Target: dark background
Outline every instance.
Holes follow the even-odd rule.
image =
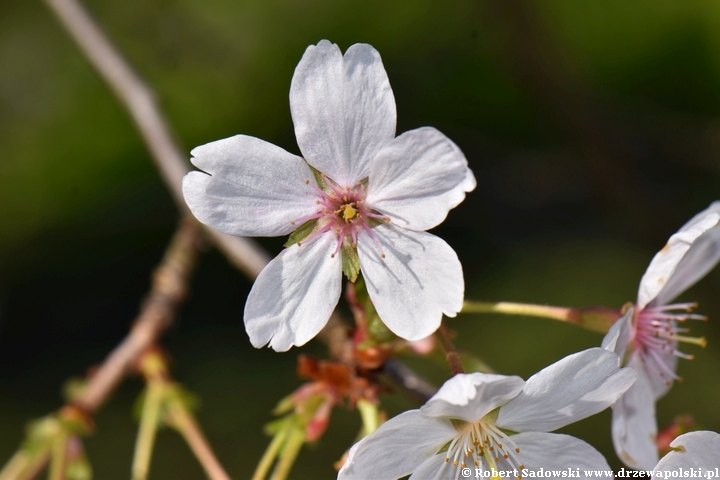
[[[468,298],[575,306],[604,305],[617,308],[636,297],[638,282],[653,255],[682,224],[720,195],[720,3],[701,1],[557,1],[279,0],[95,0],[86,2],[119,47],[153,87],[181,141],[188,148],[238,133],[255,135],[297,154],[287,96],[293,71],[307,45],[329,38],[344,50],[357,41],[370,43],[381,52],[398,105],[398,133],[427,124],[438,128],[462,147],[478,179],[478,187],[435,231],[456,249],[464,265]],[[177,220],[177,212],[125,112],[40,2],[5,0],[0,4],[0,385],[0,463],[9,458],[23,437],[24,424],[61,406],[61,384],[99,361],[126,333]],[[282,354],[251,348],[242,324],[243,303],[251,284],[216,252],[206,254],[192,285],[194,292],[163,343],[173,357],[173,375],[203,400],[197,416],[233,478],[249,478],[269,439],[260,432],[275,402],[298,386],[293,367],[299,351],[323,355],[323,346],[314,344]],[[480,356],[501,373],[527,376],[570,353],[599,344],[602,336],[548,320],[469,315],[450,322],[459,332],[458,345]],[[678,413],[691,413],[702,427],[720,431],[720,326],[720,273],[714,272],[680,299],[697,300],[712,322],[692,324],[694,334],[708,336],[709,348],[682,347],[698,359],[680,364],[680,374],[686,379],[657,404],[661,428]],[[131,378],[97,416],[98,432],[85,442],[98,479],[127,479],[137,427],[130,410],[143,384]],[[328,435],[302,452],[291,478],[334,479],[331,465],[350,444],[360,425],[356,414],[336,408]],[[178,435],[166,429],[159,436],[151,477],[194,480],[203,474]],[[608,411],[565,430],[591,442],[617,467],[609,436]],[[384,401],[391,414],[417,405],[398,394]],[[282,239],[260,240],[273,254],[279,251]]]

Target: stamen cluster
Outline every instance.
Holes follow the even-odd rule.
[[[695,344],[705,347],[707,342],[704,337],[689,337],[681,334],[689,332],[689,328],[678,328],[677,323],[682,323],[689,319],[698,320],[707,320],[705,316],[691,313],[693,309],[697,307],[697,303],[679,303],[654,307],[646,307],[639,312],[635,325],[635,333],[634,338],[639,354],[651,375],[657,375],[665,380],[666,385],[670,385],[671,380],[682,380],[662,356],[669,354],[676,357],[691,360],[695,357],[677,350],[678,342]],[[681,309],[683,313],[670,313]]]
[[[358,182],[351,187],[347,186],[343,187],[339,185],[325,175],[320,175],[329,191],[321,190],[306,179],[306,184],[310,185],[318,194],[318,198],[315,202],[319,210],[311,214],[290,222],[294,225],[300,225],[308,221],[318,219],[318,227],[311,235],[298,245],[312,240],[322,234],[331,230],[337,234],[337,245],[331,257],[335,256],[340,250],[346,240],[351,244],[352,248],[357,248],[358,233],[361,229],[366,231],[373,240],[381,253],[381,258],[385,257],[378,239],[371,228],[380,222],[389,222],[390,218],[379,214],[371,209],[366,202],[366,188],[364,182]]]
[[[525,468],[518,458],[520,450],[510,437],[504,433],[489,421],[481,420],[479,422],[467,424],[459,430],[459,435],[450,442],[445,459],[446,464],[451,464],[460,468],[459,470],[466,468],[469,461],[478,468],[481,464],[481,459],[485,457],[488,467],[498,469],[498,463],[502,458],[509,464],[511,468],[520,471]],[[518,476],[518,480],[522,477]]]

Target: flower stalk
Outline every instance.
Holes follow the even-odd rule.
[[[612,325],[621,315],[620,311],[602,307],[591,307],[580,309],[564,307],[507,302],[489,302],[465,301],[461,313],[497,313],[511,315],[531,316],[556,320],[574,324],[589,330],[601,333],[606,333]]]
[[[190,411],[189,404],[193,398],[170,378],[164,356],[156,349],[150,349],[140,358],[139,367],[148,385],[144,401],[133,466],[133,480],[146,480],[156,433],[161,422],[176,429],[183,437],[211,480],[229,480],[230,478],[217,459]]]
[[[164,388],[161,382],[155,380],[151,380],[148,385],[143,406],[136,444],[132,467],[132,476],[133,480],[145,480],[148,475],[154,445],[157,431],[159,424],[161,406],[163,402],[164,392]]]
[[[60,432],[53,442],[51,450],[51,458],[48,478],[51,480],[65,480],[66,459],[66,455],[68,436],[66,432]]]

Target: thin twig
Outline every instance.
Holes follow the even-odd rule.
[[[202,242],[204,238],[198,223],[191,219],[184,219],[180,224],[168,247],[162,260],[153,275],[151,289],[142,306],[129,334],[108,356],[89,379],[83,392],[73,399],[71,407],[66,407],[60,410],[60,416],[65,411],[80,412],[89,418],[107,399],[128,372],[132,370],[140,354],[148,349],[171,324],[177,309],[186,296],[188,281],[194,269]],[[13,478],[10,473],[16,467],[17,459],[23,460],[21,469],[27,474],[23,478],[33,478],[47,462],[50,453],[49,451],[32,458],[27,458],[19,453],[0,471],[0,478]]]
[[[382,368],[382,372],[394,383],[401,387],[407,393],[422,403],[427,402],[438,390],[430,384],[411,369],[407,365],[393,357],[389,357],[385,362]]]
[[[443,321],[436,333],[437,338],[440,340],[440,344],[444,351],[452,372],[454,376],[465,371],[459,355],[452,341],[450,332]]]
[[[169,407],[169,414],[172,418],[173,423],[185,440],[204,469],[209,478],[213,480],[231,480],[218,460],[192,414],[178,401],[174,401]]]
[[[133,70],[82,6],[75,0],[44,0],[56,15],[95,69],[107,83],[125,107],[134,121],[139,132],[148,147],[164,181],[169,188],[178,207],[184,212],[188,211],[182,195],[182,179],[191,168],[187,160],[188,155],[179,146],[158,106],[152,92]],[[206,228],[206,232],[234,265],[250,277],[255,278],[270,260],[269,256],[257,243],[250,239],[231,236]]]

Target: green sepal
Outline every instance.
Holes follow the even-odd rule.
[[[361,275],[355,283],[355,290],[357,301],[364,307],[368,332],[372,340],[379,344],[388,343],[396,339],[395,335],[383,322],[377,312],[368,293],[364,279]]]
[[[326,192],[329,192],[330,190],[325,181],[323,177],[323,174],[316,169],[310,165],[308,163],[308,166],[312,172],[314,176],[314,178],[319,188]]]
[[[360,272],[360,264],[357,249],[351,245],[344,241],[341,248],[342,270],[349,281],[355,283]]]
[[[317,219],[312,219],[304,223],[298,228],[292,232],[287,241],[284,245],[284,247],[289,247],[303,240],[312,234],[315,229],[317,223]]]

